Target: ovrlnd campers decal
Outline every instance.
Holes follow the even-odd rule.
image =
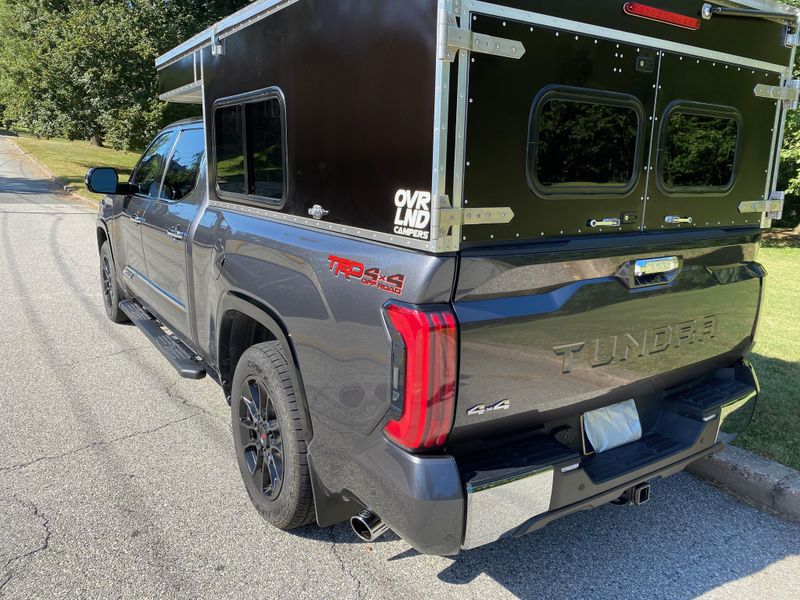
[[[715,338],[718,330],[718,317],[714,315],[699,319],[651,328],[639,333],[628,333],[552,347],[555,354],[562,357],[562,374],[573,372],[576,361],[582,361],[592,368],[598,368],[628,361],[632,361],[659,354],[670,349],[680,349],[693,344],[707,342]]]
[[[394,200],[396,211],[394,225],[394,234],[424,240],[430,240],[429,226],[431,221],[431,192],[404,190],[398,190]]]
[[[367,268],[363,263],[340,257],[329,255],[329,269],[333,272],[335,277],[343,276],[346,280],[358,280],[363,286],[373,287],[386,292],[397,295],[402,295],[405,279],[405,274],[384,275],[379,267],[374,267]]]

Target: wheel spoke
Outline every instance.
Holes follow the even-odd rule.
[[[282,472],[282,464],[275,460],[275,455],[271,452],[265,455],[265,471],[269,471],[270,488],[268,496],[273,497],[280,491]]]
[[[261,450],[254,444],[247,445],[243,451],[245,464],[248,470],[251,475],[256,475],[259,468],[259,463],[263,458]]]
[[[248,416],[250,422],[256,425],[261,422],[260,391],[257,384],[254,381],[250,380],[243,385],[242,394],[242,400],[247,409]]]

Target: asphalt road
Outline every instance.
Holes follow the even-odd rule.
[[[517,597],[576,598],[800,597],[800,525],[756,510],[685,474],[655,483],[653,501],[640,508],[607,507],[566,518],[535,534],[473,551],[454,559],[419,555],[394,535],[373,544],[359,543],[346,525],[324,530],[312,527],[290,534],[271,529],[251,508],[234,462],[226,403],[212,381],[192,382],[180,379],[135,328],[107,322],[101,304],[93,210],[56,192],[40,171],[4,139],[0,137],[0,598],[140,597],[490,598]]]

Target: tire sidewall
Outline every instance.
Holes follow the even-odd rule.
[[[299,459],[300,443],[288,406],[288,395],[279,374],[265,353],[257,348],[250,348],[242,356],[237,366],[232,383],[231,398],[231,420],[236,458],[245,487],[254,505],[269,522],[279,528],[287,528],[295,516],[300,497],[301,488]],[[271,398],[280,429],[283,446],[284,469],[282,487],[276,499],[269,499],[254,485],[243,459],[243,447],[239,423],[240,408],[242,401],[241,389],[244,381],[251,378],[257,378],[267,390]]]
[[[101,247],[100,254],[100,260],[101,292],[103,295],[103,302],[104,308],[109,319],[118,323],[125,320],[124,314],[119,307],[119,303],[121,299],[121,293],[117,279],[116,269],[108,242],[106,240]],[[104,261],[108,261],[111,280],[111,295],[110,304],[106,302],[105,294],[102,288],[103,284],[103,272]]]

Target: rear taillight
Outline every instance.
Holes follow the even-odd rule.
[[[387,321],[393,341],[392,356],[392,406],[395,417],[386,424],[385,431],[388,437],[396,443],[410,450],[430,449],[443,445],[452,427],[455,404],[457,345],[457,323],[454,315],[448,308],[422,309],[393,304],[386,307]]]

